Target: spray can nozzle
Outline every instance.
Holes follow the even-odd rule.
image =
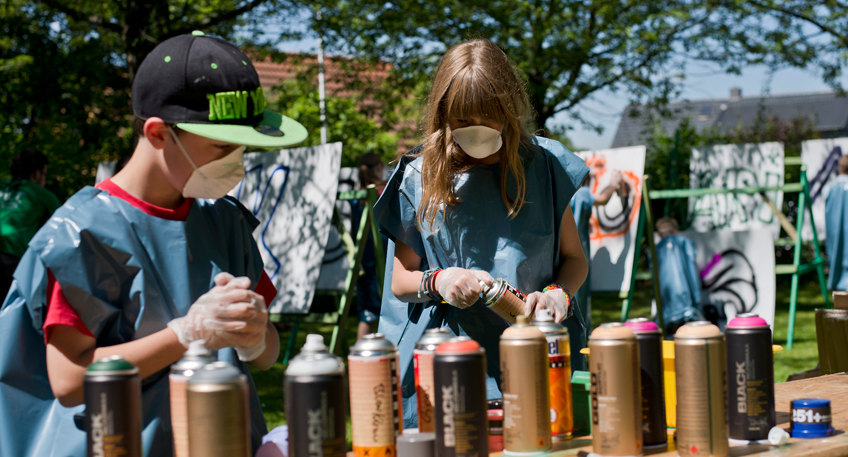
[[[306,342],[302,348],[302,351],[317,352],[326,352],[328,349],[324,342],[323,336],[319,334],[307,334]]]

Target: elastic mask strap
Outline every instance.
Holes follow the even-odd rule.
[[[176,134],[170,126],[168,126],[169,131],[176,144],[196,172],[198,168],[192,160],[183,146],[179,140]]]

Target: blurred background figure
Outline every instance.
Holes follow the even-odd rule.
[[[46,182],[48,161],[44,154],[34,149],[23,149],[13,157],[10,169],[12,179],[0,182],[0,235],[0,292],[4,298],[11,285],[14,272],[21,257],[26,250],[29,242],[39,229],[61,204],[55,195],[44,187]]]
[[[612,169],[608,186],[596,195],[592,194],[589,187],[591,175],[586,177],[572,198],[570,204],[577,228],[580,241],[585,257],[589,264],[589,273],[585,281],[576,294],[576,298],[584,315],[584,321],[588,329],[592,329],[591,314],[591,269],[589,223],[593,206],[604,206],[609,202],[613,194],[619,190],[622,179],[621,171]]]
[[[848,212],[848,156],[842,156],[838,162],[838,176],[828,192],[825,203],[826,241],[826,249],[830,268],[828,282],[828,289],[841,291],[848,290],[848,244],[848,222],[845,217]]]
[[[700,282],[698,270],[695,263],[696,257],[696,249],[692,241],[685,237],[678,234],[678,222],[674,219],[667,216],[656,221],[656,230],[661,238],[656,247],[658,264],[660,288],[663,305],[663,316],[667,335],[673,335],[680,326],[690,321],[704,319],[703,315],[699,308],[700,300]]]
[[[356,284],[357,296],[357,309],[359,320],[357,331],[357,340],[366,334],[375,332],[381,308],[381,299],[377,273],[372,230],[367,230],[366,246],[362,261],[362,270]],[[385,166],[380,156],[374,153],[366,153],[360,157],[358,164],[360,189],[365,189],[372,185],[376,187],[379,196],[382,192],[386,184],[385,175]],[[352,222],[351,226],[353,235],[357,233],[362,214],[366,206],[364,201],[352,201]],[[388,244],[385,236],[381,235],[384,248]]]

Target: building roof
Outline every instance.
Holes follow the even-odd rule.
[[[667,117],[654,116],[667,136],[672,136],[683,119],[688,118],[692,126],[699,132],[709,128],[724,130],[734,129],[738,126],[749,127],[754,124],[762,108],[765,118],[776,117],[787,121],[800,116],[807,116],[812,122],[815,130],[824,134],[848,129],[848,98],[839,96],[836,92],[829,92],[783,95],[763,95],[752,97],[741,97],[741,90],[733,88],[730,98],[694,101],[682,101],[670,103],[667,108],[671,115]],[[643,144],[647,138],[646,131],[649,126],[648,117],[643,112],[646,108],[641,105],[632,105],[625,108],[611,147],[622,147]]]

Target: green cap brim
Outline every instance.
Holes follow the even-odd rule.
[[[298,144],[305,140],[308,135],[307,130],[295,120],[269,110],[264,110],[262,121],[256,125],[210,124],[180,123],[176,124],[178,128],[194,134],[208,138],[233,144],[267,148],[286,147]]]

